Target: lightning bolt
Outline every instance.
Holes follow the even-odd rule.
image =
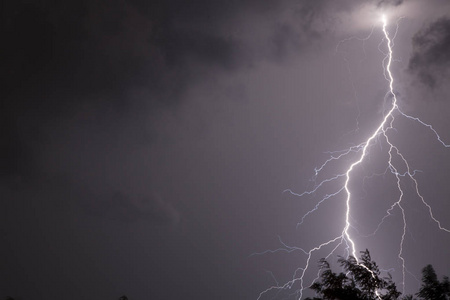
[[[384,116],[370,136],[360,144],[341,151],[329,152],[330,158],[314,170],[315,174],[312,179],[315,182],[321,172],[333,161],[339,161],[352,155],[358,155],[342,173],[325,179],[310,189],[299,194],[289,189],[283,191],[298,197],[311,195],[324,188],[328,183],[344,181],[334,192],[325,194],[317,203],[313,209],[304,214],[297,226],[301,226],[306,219],[320,208],[321,203],[345,193],[345,224],[340,235],[318,245],[309,250],[288,245],[279,238],[280,248],[252,254],[257,255],[280,252],[294,252],[298,251],[306,255],[306,262],[304,266],[296,269],[291,280],[282,285],[275,279],[276,284],[261,292],[257,300],[261,299],[271,291],[277,294],[269,299],[274,299],[282,292],[288,292],[290,296],[294,295],[299,300],[303,298],[305,275],[308,270],[313,253],[329,246],[334,246],[325,258],[330,257],[339,247],[344,245],[346,253],[355,257],[358,264],[357,246],[350,229],[353,229],[351,217],[352,207],[352,192],[349,185],[355,169],[367,159],[369,148],[380,139],[384,139],[388,146],[387,154],[388,156],[386,172],[394,174],[399,195],[397,199],[389,208],[375,230],[371,235],[375,235],[386,219],[391,216],[394,209],[398,208],[400,212],[402,221],[402,232],[399,244],[399,250],[397,255],[402,267],[402,276],[401,281],[403,294],[405,289],[405,272],[411,273],[406,269],[406,262],[403,256],[405,238],[407,230],[407,216],[403,205],[405,194],[402,186],[403,178],[408,178],[412,181],[414,191],[427,210],[430,217],[440,230],[450,233],[449,229],[444,227],[434,215],[432,208],[421,193],[419,188],[419,184],[415,176],[418,170],[412,170],[407,160],[396,145],[390,139],[389,132],[395,130],[393,124],[396,117],[404,117],[420,124],[430,130],[444,147],[449,149],[450,145],[446,144],[432,126],[415,117],[408,115],[400,110],[396,94],[394,90],[394,77],[391,70],[393,59],[393,53],[394,39],[398,30],[398,23],[392,38],[387,29],[388,24],[386,16],[382,15],[381,21],[387,52],[382,51],[380,47],[384,41],[380,42],[379,48],[385,56],[382,62],[385,78],[388,83],[388,90],[384,99],[391,99],[389,109],[385,111]],[[370,272],[374,278],[375,274],[367,268],[361,264],[359,264]],[[318,280],[320,274],[320,270],[316,277],[311,284]],[[295,284],[299,284],[300,288],[294,289]],[[401,163],[394,163],[394,157]],[[381,299],[377,290],[376,296]],[[360,40],[366,41],[368,37]],[[398,170],[405,169],[403,173]]]

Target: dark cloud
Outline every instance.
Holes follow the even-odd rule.
[[[137,200],[122,189],[111,188],[124,178],[119,174],[125,169],[134,174],[144,174],[141,166],[129,166],[130,150],[152,142],[158,133],[151,128],[152,117],[162,110],[174,110],[183,100],[186,88],[216,72],[234,72],[249,65],[254,58],[249,59],[250,48],[242,38],[230,31],[238,14],[269,16],[276,20],[282,18],[277,15],[282,9],[279,2],[250,0],[212,2],[207,0],[185,1],[120,1],[66,1],[61,3],[43,0],[39,1],[8,1],[3,6],[1,24],[2,43],[0,61],[2,79],[0,117],[0,138],[1,142],[0,183],[16,189],[32,190],[39,185],[50,195],[54,182],[40,179],[63,175],[67,182],[67,190],[79,190],[71,200],[83,207],[85,212],[103,218],[131,223],[142,220],[154,225],[179,224],[181,214],[164,198],[153,196],[153,181]],[[265,34],[261,44],[263,57],[275,60],[290,54],[292,48],[299,49],[312,38],[321,37],[315,21],[322,16],[326,1],[300,3],[289,13],[290,19],[270,22],[269,34]]]
[[[153,225],[176,226],[180,221],[180,213],[176,210],[172,204],[165,201],[159,196],[147,197],[135,199],[118,191],[105,199],[95,199],[89,198],[82,202],[82,208],[91,215],[105,218],[121,222],[128,223],[136,222],[141,220],[148,222]]]
[[[269,41],[270,58],[275,61],[281,61],[289,57],[292,52],[297,53],[301,52],[304,53],[310,50],[312,45],[325,35],[332,26],[330,21],[329,10],[330,7],[326,1],[315,1],[313,2],[305,1],[295,7],[291,12],[288,18],[280,22],[276,23],[272,31]]]
[[[233,41],[216,35],[215,31],[205,32],[202,28],[214,26],[214,20],[204,24],[195,24],[196,17],[191,10],[192,15],[181,16],[173,15],[167,20],[154,15],[154,8],[158,8],[157,4],[152,5],[152,14],[147,14],[134,5],[119,1],[91,1],[69,2],[62,5],[46,5],[46,1],[34,3],[18,1],[6,8],[3,29],[7,42],[2,57],[3,73],[8,81],[6,85],[9,89],[4,94],[8,95],[27,85],[33,78],[34,85],[55,88],[61,93],[81,96],[92,93],[122,94],[130,86],[149,85],[154,89],[163,88],[167,76],[172,80],[182,80],[169,77],[174,68],[185,67],[187,58],[194,55],[197,60],[209,63],[213,60],[220,67],[229,63]],[[157,9],[162,16],[168,15],[170,6]],[[195,20],[185,24],[176,24],[190,19]]]
[[[389,6],[399,6],[404,3],[404,0],[379,0],[377,4],[378,7]]]
[[[294,28],[289,24],[279,24],[275,29],[271,41],[273,58],[276,60],[285,57],[287,53],[289,53],[292,46],[298,44],[300,37],[297,36]]]
[[[74,299],[87,290],[90,298],[114,298],[125,293],[132,298],[175,299],[181,297],[196,299],[252,299],[259,294],[261,282],[254,275],[262,268],[259,264],[249,271],[242,260],[255,250],[265,249],[259,234],[277,235],[273,220],[283,220],[285,212],[272,216],[281,192],[292,181],[300,181],[298,167],[307,172],[313,170],[314,157],[304,155],[311,146],[326,149],[336,137],[334,127],[341,128],[334,115],[350,121],[355,117],[334,100],[349,97],[342,91],[347,72],[333,63],[341,59],[320,56],[332,52],[337,42],[331,38],[341,11],[351,12],[360,1],[298,1],[248,0],[212,1],[83,0],[79,1],[19,0],[4,2],[1,23],[2,43],[0,59],[2,79],[0,118],[1,162],[0,188],[5,201],[1,201],[0,211],[4,212],[0,229],[5,239],[2,257],[16,256],[0,274],[0,280],[15,286],[18,296],[25,287],[19,266],[25,270],[42,295],[26,292],[27,299],[56,299],[63,293]],[[379,5],[399,5],[401,1],[381,1]],[[330,136],[316,133],[325,127]],[[293,218],[297,223],[298,211],[292,209]],[[333,81],[334,73],[343,81]],[[366,0],[373,6],[380,1]],[[83,265],[83,258],[91,260]]]
[[[204,0],[188,1],[175,0],[167,1],[112,1],[96,0],[92,1],[67,1],[58,4],[51,1],[9,1],[3,6],[1,32],[3,39],[0,60],[2,79],[0,121],[3,160],[1,164],[2,178],[32,178],[38,172],[37,161],[48,133],[45,128],[57,126],[63,120],[72,118],[82,110],[86,114],[98,114],[100,120],[108,118],[98,112],[112,112],[117,117],[115,122],[129,119],[137,111],[171,108],[181,102],[186,88],[217,70],[228,72],[250,65],[257,55],[250,55],[251,50],[242,38],[229,30],[238,14],[273,16],[282,9],[282,4],[271,1],[227,1],[213,2]],[[291,48],[299,49],[312,38],[320,36],[316,20],[321,17],[326,1],[299,3],[294,10],[290,20],[277,22],[273,27],[272,33],[258,48],[269,48],[261,50],[265,57],[277,60],[290,53]],[[146,96],[145,101],[130,100],[130,93],[140,89]],[[136,122],[134,132],[141,132],[145,126]],[[144,137],[149,135],[145,132],[136,136]]]
[[[42,125],[69,118],[82,107],[95,106],[106,111],[112,109],[124,116],[130,115],[130,107],[137,106],[128,97],[131,91],[138,89],[146,90],[145,110],[153,106],[171,107],[179,103],[187,86],[204,76],[204,67],[211,69],[231,70],[237,67],[244,51],[239,40],[220,28],[225,23],[230,21],[237,11],[247,8],[253,11],[264,13],[278,6],[269,1],[230,1],[215,3],[208,1],[110,1],[97,0],[93,1],[67,1],[58,4],[51,1],[8,1],[3,5],[1,31],[3,44],[0,55],[0,65],[2,77],[0,122],[2,146],[2,177],[26,176],[24,169],[33,169],[38,149],[45,135]]]
[[[97,0],[95,1],[68,1],[63,4],[55,4],[49,1],[19,1],[9,2],[3,11],[2,32],[6,42],[2,50],[2,72],[6,80],[7,89],[1,92],[4,97],[16,92],[24,87],[45,93],[43,100],[69,94],[79,96],[95,93],[120,95],[133,86],[149,86],[152,90],[171,89],[175,86],[184,85],[184,81],[192,78],[190,62],[228,68],[239,58],[239,42],[218,28],[243,6],[249,6],[264,10],[272,6],[269,1],[262,1],[262,5],[252,1],[211,4],[207,1],[192,1],[188,3],[184,1],[107,1]],[[168,101],[167,97],[156,97],[158,101]],[[33,95],[35,99],[38,95],[29,91],[26,95]],[[57,102],[51,102],[48,106],[58,106]]]
[[[414,35],[412,40],[413,52],[409,61],[408,70],[413,74],[417,76],[419,81],[430,88],[434,88],[441,84],[446,79],[445,75],[448,71],[450,66],[450,18],[443,17],[427,25]]]

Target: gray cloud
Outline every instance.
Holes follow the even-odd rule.
[[[4,41],[0,58],[2,77],[0,120],[0,138],[5,146],[1,148],[0,181],[9,185],[27,189],[29,181],[39,182],[42,176],[62,173],[82,191],[87,187],[77,185],[86,174],[92,174],[88,184],[95,194],[108,194],[98,187],[109,186],[111,179],[96,171],[96,166],[101,165],[101,169],[113,168],[109,173],[120,172],[110,166],[127,167],[126,158],[130,148],[149,144],[158,133],[152,126],[152,116],[162,110],[174,110],[184,101],[186,88],[219,72],[235,72],[250,65],[253,60],[269,59],[276,61],[321,35],[317,22],[324,14],[327,1],[303,2],[287,13],[288,17],[282,16],[286,6],[272,1],[228,1],[212,3],[206,0],[188,2],[179,0],[163,1],[67,1],[59,4],[44,0],[40,1],[15,1],[6,3],[2,15],[1,31]],[[116,218],[125,220],[150,219],[157,214],[175,223],[177,214],[164,202],[150,201],[155,207],[138,207],[126,196],[97,204]],[[264,48],[261,55],[252,55],[254,45],[248,45],[244,38],[231,32],[234,20],[242,13],[250,18],[271,16],[268,31],[254,48]],[[105,152],[119,158],[115,161],[105,160]],[[75,200],[92,199],[87,192]],[[135,167],[132,172],[139,172],[139,167]],[[117,190],[109,189],[110,195]]]
[[[3,87],[0,91],[0,96],[3,100],[0,112],[0,138],[6,142],[0,153],[2,157],[0,180],[19,178],[23,180],[35,178],[42,170],[39,166],[40,151],[48,142],[48,127],[58,127],[62,121],[80,113],[98,115],[97,120],[111,131],[118,130],[121,126],[108,126],[108,113],[115,116],[114,123],[126,122],[133,117],[135,137],[152,139],[144,119],[136,119],[136,110],[150,112],[160,109],[172,109],[182,102],[187,88],[217,72],[233,72],[251,65],[256,60],[267,59],[278,61],[309,44],[323,33],[320,23],[327,5],[327,1],[303,2],[288,12],[288,17],[281,17],[284,4],[267,1],[229,1],[212,3],[205,0],[189,2],[177,0],[165,1],[69,1],[59,4],[48,1],[18,1],[8,2],[3,10],[1,32],[4,39],[0,60]],[[256,46],[230,31],[235,18],[245,13],[251,18],[256,15],[280,21],[269,22],[271,27]],[[137,90],[146,97],[145,101],[130,99],[130,94]]]
[[[417,77],[420,82],[430,88],[434,88],[438,86],[442,83],[446,73],[450,66],[450,18],[443,17],[427,25],[414,35],[412,40],[413,52],[409,62],[408,70]]]
[[[251,252],[279,247],[271,242],[279,234],[302,247],[319,238],[312,226],[304,228],[305,234],[296,231],[295,224],[310,202],[280,200],[284,188],[303,189],[316,165],[323,161],[322,151],[340,149],[353,135],[343,135],[354,128],[359,108],[361,125],[370,127],[387,87],[383,76],[377,47],[381,33],[376,29],[366,45],[355,39],[345,43],[353,76],[348,75],[343,57],[332,54],[339,39],[347,36],[344,25],[358,18],[361,7],[376,9],[377,2],[386,7],[400,5],[400,1],[358,0],[328,1],[267,0],[217,1],[204,0],[182,1],[113,0],[65,1],[60,4],[48,0],[24,1],[6,1],[0,22],[5,41],[0,49],[2,80],[0,118],[1,158],[0,162],[3,218],[0,228],[4,240],[1,255],[10,258],[0,278],[13,296],[23,294],[28,299],[56,299],[65,293],[69,299],[85,298],[110,299],[126,293],[131,299],[211,299],[255,299],[267,285],[264,268],[271,270],[279,281],[299,261],[288,258],[280,268],[265,264],[267,256],[258,261],[246,259]],[[351,34],[363,38],[370,31],[361,31],[358,24]],[[396,45],[404,46],[404,32],[401,24]],[[329,222],[329,216],[320,216],[315,221]],[[29,274],[29,282],[24,282],[22,270]],[[24,292],[32,281],[36,288]],[[355,92],[359,105],[352,105]],[[278,256],[272,262],[278,266]]]
[[[389,6],[399,6],[404,3],[404,0],[379,0],[377,4],[378,7]]]
[[[131,107],[139,105],[129,99],[130,92],[143,89],[147,96],[145,110],[159,107],[170,108],[181,102],[186,88],[207,74],[205,69],[230,71],[240,66],[246,50],[239,39],[220,29],[222,25],[230,22],[237,12],[247,9],[255,13],[264,14],[277,11],[278,4],[274,4],[270,1],[253,1],[212,3],[202,0],[190,2],[174,0],[170,1],[97,1],[69,1],[59,4],[48,1],[14,1],[6,3],[2,11],[1,32],[4,41],[0,58],[2,78],[0,121],[0,137],[8,147],[2,148],[1,178],[31,176],[31,170],[36,170],[37,150],[41,145],[46,134],[44,126],[70,117],[82,108],[96,106],[97,110],[114,111],[125,120],[132,113]],[[142,130],[143,124],[138,124],[136,130]]]
[[[178,225],[180,221],[180,214],[171,203],[165,201],[159,196],[155,195],[151,197],[147,197],[136,199],[126,195],[124,193],[117,191],[110,196],[104,199],[95,199],[89,198],[82,202],[82,208],[88,213],[94,216],[102,217],[111,220],[127,223],[133,223],[141,220],[148,222],[153,225],[172,226]]]

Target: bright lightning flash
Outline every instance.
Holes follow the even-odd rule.
[[[349,186],[354,169],[366,159],[370,146],[383,137],[388,146],[388,169],[395,177],[399,194],[398,198],[387,211],[373,234],[377,232],[385,219],[389,216],[396,207],[400,210],[403,224],[402,235],[399,244],[398,257],[402,265],[402,281],[403,293],[405,288],[405,260],[402,255],[407,226],[406,215],[403,205],[404,191],[401,185],[402,179],[406,177],[412,180],[415,192],[427,210],[431,218],[440,230],[450,233],[450,230],[442,226],[439,220],[435,218],[431,207],[425,200],[419,190],[419,184],[415,177],[416,171],[411,169],[406,159],[389,137],[389,131],[394,129],[393,125],[395,114],[412,120],[428,128],[442,145],[447,148],[450,146],[444,142],[432,126],[415,117],[410,116],[402,112],[399,108],[396,94],[394,90],[394,79],[391,69],[393,58],[393,43],[397,30],[392,38],[387,30],[387,16],[381,15],[382,29],[387,49],[382,64],[389,88],[384,99],[392,99],[389,108],[378,126],[366,140],[359,144],[342,151],[332,152],[330,158],[315,170],[314,180],[319,174],[332,161],[340,160],[354,153],[358,153],[360,157],[355,159],[343,173],[323,180],[312,189],[299,194],[289,190],[284,191],[300,197],[310,195],[323,188],[326,183],[345,179],[342,185],[333,193],[327,194],[317,203],[315,207],[304,215],[298,225],[300,226],[307,217],[316,211],[323,202],[344,192],[346,201],[345,224],[340,235],[318,245],[307,251],[301,248],[289,246],[280,240],[282,247],[276,249],[253,254],[256,255],[281,251],[287,252],[300,251],[307,256],[305,265],[294,272],[291,280],[282,285],[278,283],[261,292],[258,299],[262,299],[267,294],[274,291],[278,293],[286,291],[300,300],[303,295],[305,274],[309,268],[309,264],[313,253],[327,246],[333,246],[327,257],[331,256],[339,247],[345,244],[347,254],[357,258],[357,247],[349,229],[353,228],[351,221],[352,192]],[[399,173],[400,168],[406,169],[406,173]],[[301,288],[293,289],[294,284],[299,284]],[[394,163],[394,158],[401,163]],[[268,299],[274,299],[273,295]],[[318,279],[318,275],[313,282]]]

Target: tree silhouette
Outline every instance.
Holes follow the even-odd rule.
[[[416,295],[421,299],[428,300],[446,300],[450,299],[450,284],[449,279],[446,275],[441,283],[438,279],[436,273],[434,269],[431,265],[428,265],[422,269],[422,283],[421,287],[419,291]]]
[[[361,251],[361,258],[359,264],[353,256],[346,259],[341,257],[338,261],[345,272],[337,274],[332,271],[328,262],[324,259],[320,259],[321,277],[321,281],[314,283],[310,288],[316,292],[317,296],[313,298],[307,298],[307,300],[374,300],[380,298],[384,300],[391,300],[398,299],[401,294],[397,289],[395,284],[392,280],[391,276],[381,278],[379,269],[376,263],[371,258],[368,249]]]

